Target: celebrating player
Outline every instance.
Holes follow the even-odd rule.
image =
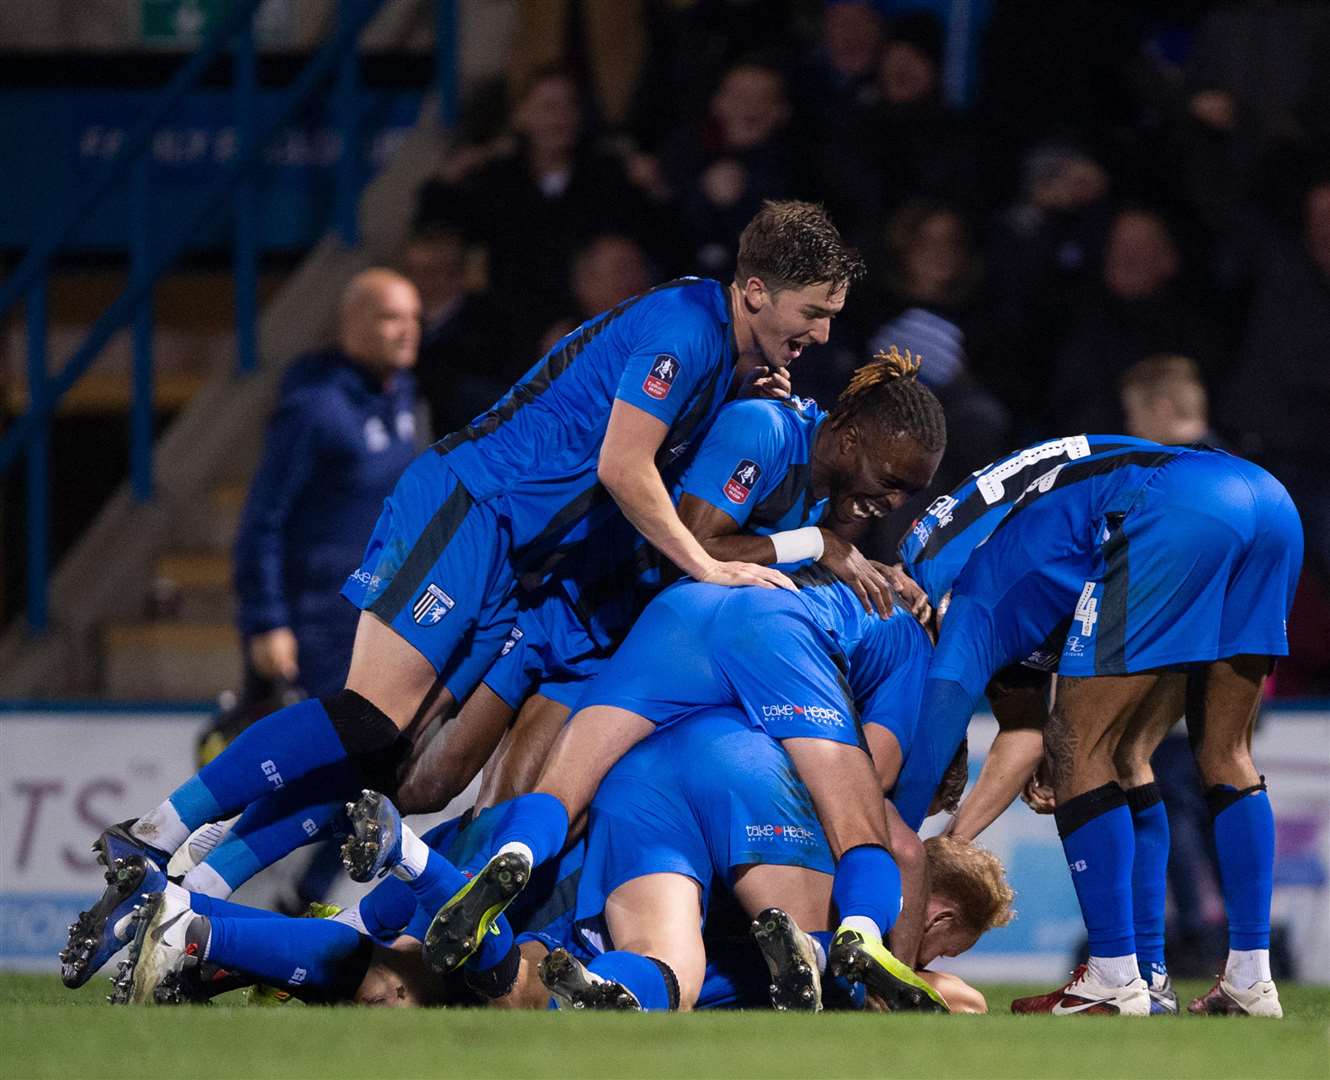
[[[1268,958],[1274,827],[1269,802],[1250,755],[1251,730],[1272,658],[1288,654],[1285,621],[1301,564],[1302,536],[1296,509],[1281,485],[1259,467],[1218,451],[1163,446],[1124,436],[1075,436],[1030,446],[975,474],[953,493],[934,501],[902,546],[908,569],[939,607],[953,580],[927,685],[920,737],[898,785],[897,802],[907,823],[921,819],[937,777],[964,735],[974,702],[997,670],[1026,659],[1058,669],[1058,688],[1045,738],[1052,767],[1056,819],[1089,934],[1091,960],[1058,992],[1013,1003],[1016,1011],[1150,1013],[1150,994],[1137,959],[1131,886],[1136,850],[1132,806],[1162,902],[1161,822],[1141,793],[1152,777],[1138,768],[1126,793],[1118,777],[1133,746],[1150,748],[1182,711],[1182,695],[1189,690],[1197,707],[1188,713],[1198,766],[1211,804],[1230,934],[1229,962],[1216,987],[1194,1009],[1281,1016]]]
[[[609,767],[633,744],[695,707],[731,703],[743,706],[752,723],[782,741],[810,791],[838,861],[836,898],[842,921],[835,947],[844,963],[863,953],[883,978],[898,978],[902,967],[881,942],[881,934],[895,919],[900,874],[891,857],[880,782],[861,746],[855,706],[847,693],[843,674],[880,619],[867,613],[851,591],[822,570],[801,571],[808,586],[794,593],[750,589],[725,592],[703,583],[680,582],[653,601],[599,679],[592,683],[556,744],[535,793],[518,799],[490,864],[435,918],[433,953],[442,969],[460,964],[530,871],[562,848],[570,823],[584,810]],[[881,445],[897,446],[876,480],[883,505],[897,505],[929,482],[946,440],[937,399],[908,372],[899,369],[888,379],[885,406],[859,421]]]
[[[862,366],[830,413],[800,399],[739,401],[723,408],[678,485],[679,517],[713,557],[767,564],[815,559],[853,589],[863,605],[885,615],[891,610],[884,580],[852,544],[867,523],[890,509],[899,440],[875,438],[874,412],[891,406],[894,379],[908,377],[913,363],[893,349]],[[531,789],[545,756],[586,682],[602,667],[649,598],[642,579],[642,543],[626,528],[570,555],[571,571],[549,585],[522,612],[500,655],[460,714],[431,742],[403,782],[397,802],[408,814],[440,809],[464,789],[491,754],[516,711],[522,710],[493,795],[481,798],[486,805]]]
[[[769,202],[744,229],[733,283],[685,278],[654,289],[590,320],[563,339],[489,412],[421,455],[404,473],[374,530],[361,568],[351,575],[342,592],[362,609],[346,687],[337,696],[292,705],[258,722],[156,808],[134,822],[106,830],[96,844],[109,881],[102,899],[76,922],[61,961],[65,984],[77,987],[121,946],[113,930],[135,895],[158,888],[167,859],[198,826],[224,818],[313,771],[351,766],[367,787],[389,787],[409,744],[402,733],[469,691],[497,653],[513,621],[517,577],[543,577],[568,549],[622,515],[663,555],[700,582],[790,587],[787,578],[768,567],[713,559],[679,520],[658,468],[677,459],[705,432],[723,401],[746,381],[762,383],[768,393],[787,393],[786,367],[809,345],[823,343],[849,286],[864,268],[819,207],[797,202]]]

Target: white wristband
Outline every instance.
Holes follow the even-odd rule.
[[[808,559],[818,560],[824,552],[824,539],[820,528],[815,525],[773,534],[768,538],[772,541],[776,554],[776,563],[781,564],[798,562]]]

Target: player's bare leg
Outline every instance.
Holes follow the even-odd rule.
[[[550,993],[541,980],[539,972],[542,961],[550,954],[548,948],[539,941],[524,941],[519,946],[519,970],[512,988],[507,994],[489,1001],[487,1007],[501,1009],[522,1009],[531,1010],[544,1009],[549,1005]]]
[[[838,868],[833,887],[841,919],[828,959],[829,972],[862,982],[896,1009],[946,1010],[942,999],[883,944],[882,934],[889,931],[899,910],[900,874],[892,858],[881,785],[870,756],[858,747],[821,738],[788,738],[781,742],[811,796]]]
[[[1132,890],[1134,830],[1126,795],[1118,781],[1118,750],[1122,739],[1161,679],[1157,674],[1060,679],[1044,737],[1057,804],[1055,816],[1089,936],[1090,958],[1065,986],[1048,994],[1013,1001],[1013,1013],[1099,1013],[1148,1016],[1151,996],[1137,968]]]
[[[693,878],[677,873],[657,873],[640,876],[616,888],[605,901],[604,917],[613,948],[584,965],[565,949],[555,949],[540,965],[541,980],[561,1008],[607,1010],[641,1009],[690,1011],[698,997],[705,973],[706,959],[702,938],[701,886]]]
[[[753,918],[752,933],[767,964],[771,980],[769,991],[773,1007],[778,1010],[821,1011],[821,972],[827,960],[824,951],[809,933],[828,929],[832,922],[832,876],[800,867],[768,864],[752,864],[738,870],[731,888],[741,907]]]
[[[434,694],[437,675],[432,665],[408,641],[370,612],[361,612],[345,687],[367,699],[403,732],[421,719],[421,706]],[[455,703],[447,689],[439,689],[430,704],[429,713],[433,715],[445,712]]]
[[[1268,656],[1239,656],[1214,662],[1195,675],[1188,704],[1188,727],[1196,760],[1211,810],[1229,928],[1230,949],[1225,970],[1209,993],[1191,1003],[1189,1011],[1200,1014],[1241,1014],[1277,1018],[1283,1015],[1269,965],[1269,924],[1274,852],[1274,822],[1264,784],[1251,758],[1251,742],[1264,684],[1272,665]]]
[[[486,768],[476,805],[477,811],[534,790],[555,742],[567,721],[569,708],[537,693],[526,700],[519,711],[516,719]]]
[[[494,752],[514,715],[512,708],[498,695],[482,682],[466,700],[458,714],[443,724],[412,763],[397,792],[396,803],[403,814],[429,813],[441,810],[464,791]]]
[[[1174,724],[1182,717],[1185,708],[1187,675],[1181,671],[1162,674],[1129,723],[1114,753],[1121,785],[1126,795],[1134,830],[1134,849],[1132,879],[1133,913],[1138,971],[1149,987],[1152,1013],[1162,1015],[1177,1014],[1177,999],[1167,968],[1164,946],[1168,862],[1170,843],[1168,818],[1151,764],[1152,755]]]

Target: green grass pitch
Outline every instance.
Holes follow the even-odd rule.
[[[712,1013],[685,1017],[292,1007],[264,1009],[222,1005],[168,1009],[111,1008],[103,1003],[105,979],[71,994],[51,976],[0,976],[0,1078],[134,1078],[279,1077],[285,1080],[378,1077],[405,1080],[416,1077],[622,1077],[634,1080],[657,1077],[767,1077],[828,1078],[845,1076],[1018,1078],[1025,1080],[1144,1078],[1330,1077],[1330,988],[1280,987],[1287,1018],[1282,1022],[1187,1017],[1123,1020],[1108,1018],[1024,1018],[1005,1014],[1011,998],[1049,987],[985,986],[992,1016],[797,1015],[762,1012]],[[1205,987],[1189,982],[1178,987],[1185,1000]]]

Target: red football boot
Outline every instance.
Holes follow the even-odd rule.
[[[1097,983],[1088,976],[1087,964],[1081,964],[1072,974],[1071,980],[1062,987],[1044,995],[1017,999],[1012,1002],[1011,1011],[1016,1014],[1050,1014],[1054,1015],[1087,1014],[1150,1016],[1150,999],[1148,987],[1140,977],[1126,986],[1112,987]]]

